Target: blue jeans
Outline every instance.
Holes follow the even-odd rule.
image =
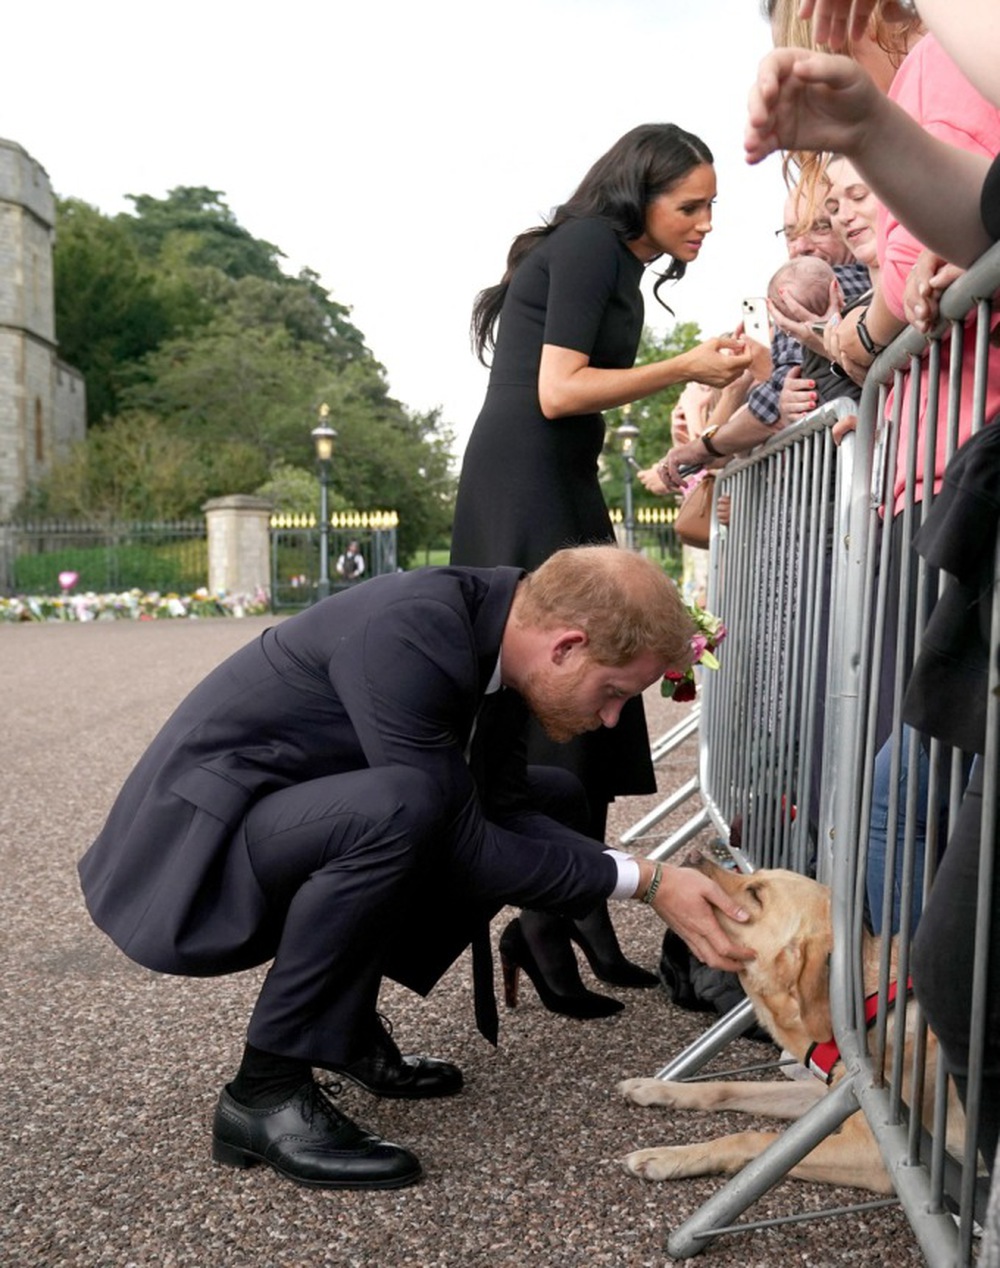
[[[874,933],[881,934],[886,880],[885,872],[888,843],[892,753],[890,740],[876,756],[869,827],[866,884],[870,921]],[[921,744],[918,748],[916,767],[917,791],[916,796],[915,855],[910,932],[915,931],[921,912],[928,811],[929,761],[925,747]],[[900,925],[905,814],[909,779],[909,749],[912,730],[905,726],[902,732],[895,827],[896,849],[893,863],[891,933],[897,933]]]

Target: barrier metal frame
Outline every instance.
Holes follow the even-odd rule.
[[[930,343],[914,329],[907,330],[874,362],[861,399],[852,462],[849,441],[839,450],[837,468],[851,467],[850,480],[838,479],[831,545],[833,562],[824,748],[815,863],[818,876],[832,884],[834,935],[830,990],[834,1032],[847,1072],[833,1090],[669,1236],[665,1250],[676,1260],[694,1256],[720,1235],[760,1226],[733,1221],[857,1110],[865,1114],[910,1225],[929,1265],[963,1268],[974,1262],[975,1221],[983,1219],[984,1187],[978,1176],[974,1120],[982,1093],[982,1050],[987,982],[989,900],[996,826],[1000,722],[996,647],[1000,644],[1000,583],[994,584],[994,616],[984,806],[980,866],[980,904],[975,943],[972,1048],[967,1106],[971,1124],[962,1159],[950,1159],[945,1150],[945,1076],[939,1072],[927,1123],[903,1103],[904,1083],[923,1089],[925,1047],[918,1042],[912,1069],[904,1070],[901,1046],[886,1069],[888,949],[881,959],[879,1016],[871,1033],[865,1025],[861,959],[868,819],[871,804],[880,650],[885,634],[888,533],[882,533],[879,507],[892,483],[896,446],[907,435],[904,533],[911,531],[933,498],[915,499],[917,386],[928,375],[925,467],[933,470],[941,388],[947,386],[944,414],[948,454],[954,451],[962,382],[960,355],[970,313],[977,363],[969,391],[978,428],[984,421],[992,296],[1000,287],[1000,246],[991,249],[949,291],[942,301],[942,322]],[[732,816],[731,794],[760,795],[761,754],[734,753],[726,728],[734,715],[730,684],[721,674],[703,698],[701,784],[714,819]],[[891,794],[885,874],[902,873],[899,977],[907,974],[910,934],[909,902],[917,885],[913,780],[905,804]],[[749,1003],[725,1018],[656,1076],[674,1078],[693,1072],[750,1022]],[[906,660],[920,644],[920,619],[910,634],[898,623],[891,744],[892,788],[905,754],[914,761],[916,737],[904,742],[900,714]],[[808,626],[798,624],[776,681],[791,685],[797,671],[813,674]],[[905,569],[898,602],[900,611],[922,608],[930,580],[925,567],[918,563],[910,583]],[[931,799],[948,794],[952,821],[962,788],[959,758],[951,755],[948,790],[931,788]],[[756,556],[767,579],[784,586],[781,528],[770,560]],[[779,838],[778,857],[789,848],[791,833],[764,808],[761,822]],[[761,500],[745,496],[765,488],[759,476],[756,490],[743,490],[748,523],[764,513]],[[912,379],[911,414],[903,428],[900,391],[905,375]],[[947,385],[939,384],[942,338],[949,339],[952,353]],[[749,636],[752,641],[773,628],[774,611],[762,611]],[[802,442],[791,428],[766,447],[767,454]],[[735,640],[725,647],[726,664],[748,656],[748,644]],[[713,537],[713,572],[726,569],[726,553]],[[895,858],[896,821],[903,826],[903,856]],[[930,860],[921,881],[925,897],[933,881]],[[894,405],[885,423],[888,387],[894,387]],[[756,461],[752,457],[730,470],[735,477]],[[897,1024],[914,1007],[897,1003]],[[730,527],[726,543],[739,535],[741,522]],[[933,832],[929,832],[927,854],[932,859]],[[804,861],[793,844],[789,858]],[[738,682],[745,665],[731,669]],[[710,589],[710,605],[723,592]],[[787,734],[779,729],[776,753]],[[748,856],[740,865],[759,865]]]

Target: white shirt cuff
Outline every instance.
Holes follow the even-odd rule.
[[[618,870],[618,879],[614,889],[609,896],[612,900],[628,899],[633,898],[639,885],[640,873],[638,862],[629,854],[613,849],[608,849],[604,851],[615,863]]]

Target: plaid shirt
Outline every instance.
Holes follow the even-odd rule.
[[[763,424],[774,426],[780,419],[779,400],[786,376],[791,368],[801,364],[803,353],[801,343],[776,326],[773,336],[771,348],[772,360],[772,375],[767,381],[757,384],[748,395],[747,404],[754,417]],[[867,267],[859,263],[833,266],[841,287],[845,305],[859,298],[872,286]]]

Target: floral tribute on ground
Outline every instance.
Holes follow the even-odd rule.
[[[687,605],[687,611],[697,629],[691,640],[692,663],[685,671],[668,671],[661,683],[661,695],[680,703],[693,700],[696,696],[697,684],[694,669],[700,667],[716,670],[720,667],[715,652],[726,636],[727,630],[721,618],[695,605]]]
[[[0,597],[0,622],[126,620],[192,619],[214,617],[239,617],[269,613],[271,609],[269,596],[262,590],[250,595],[211,594],[202,588],[189,595],[165,594],[137,590],[108,594],[63,594],[56,596],[30,596]]]

